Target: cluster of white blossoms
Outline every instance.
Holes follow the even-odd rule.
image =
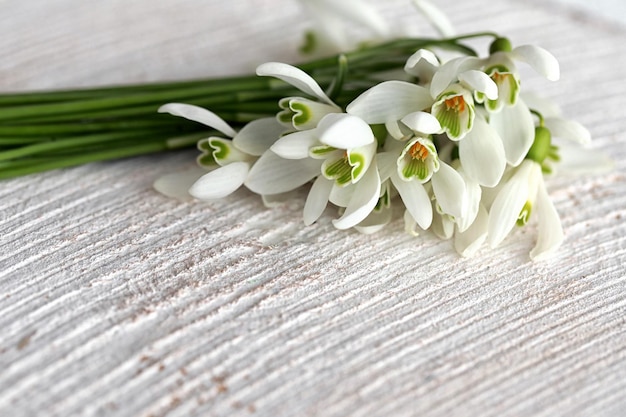
[[[336,104],[310,75],[293,66],[274,62],[257,67],[257,75],[277,78],[297,88],[303,95],[280,99],[278,116],[256,120],[237,131],[209,110],[186,104],[172,103],[161,106],[161,111],[202,123],[223,133],[223,137],[210,137],[198,143],[201,153],[198,163],[210,171],[198,179],[188,192],[200,201],[225,197],[243,185],[270,202],[278,196],[303,186],[310,186],[303,213],[304,223],[309,226],[318,220],[330,203],[338,209],[338,217],[331,222],[338,229],[355,229],[364,233],[374,233],[392,221],[393,206],[403,205],[405,229],[414,236],[427,229],[443,239],[452,239],[456,250],[463,256],[471,256],[486,242],[493,248],[501,243],[516,225],[522,226],[534,218],[538,223],[538,239],[529,256],[535,260],[546,258],[562,243],[563,233],[559,217],[546,191],[544,176],[553,173],[557,163],[585,160],[605,161],[584,146],[590,142],[589,132],[577,122],[564,119],[553,104],[538,97],[521,93],[518,63],[525,63],[549,80],[559,79],[559,63],[549,52],[537,46],[527,45],[512,48],[507,38],[495,38],[486,57],[460,56],[444,61],[430,49],[417,50],[405,63],[404,76],[380,82],[343,107]],[[165,190],[167,181],[162,181],[159,187]],[[596,165],[581,167],[592,170]]]

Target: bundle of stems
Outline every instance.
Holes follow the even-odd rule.
[[[0,94],[0,178],[8,178],[87,163],[192,147],[201,139],[214,134],[206,126],[176,117],[158,113],[157,109],[167,102],[183,102],[208,108],[235,127],[258,118],[275,115],[279,109],[277,104],[279,99],[293,95],[302,95],[299,91],[277,79],[249,75],[233,77],[73,90]],[[456,50],[469,55],[477,55],[471,48],[459,42],[464,39],[492,34],[475,34],[452,39],[401,39],[373,46],[367,46],[341,55],[341,62],[347,65],[348,71],[338,71],[339,56],[314,60],[297,65],[316,79],[339,105],[345,105],[367,89],[381,81],[380,76],[386,72],[401,69],[410,55],[420,48],[437,47]]]

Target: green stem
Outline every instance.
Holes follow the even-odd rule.
[[[144,154],[192,146],[200,139],[214,133],[201,124],[157,114],[158,107],[165,103],[178,101],[209,108],[235,127],[252,120],[277,114],[277,101],[283,97],[302,94],[299,90],[279,80],[251,75],[204,80],[183,81],[59,91],[18,93],[0,95],[0,179],[91,162]],[[418,49],[436,47],[454,50],[463,54],[475,56],[476,52],[462,41],[485,36],[498,37],[493,32],[483,32],[447,39],[400,39],[344,53],[337,77],[337,56],[319,59],[297,65],[316,79],[339,105],[345,105],[378,82],[376,75],[402,67],[407,58]]]
[[[4,179],[36,173],[55,169],[81,165],[86,163],[121,158],[165,151],[171,149],[168,145],[167,141],[158,142],[135,145],[106,150],[66,157],[61,159],[45,160],[24,166],[18,163],[14,166],[9,165],[0,168],[0,179]]]

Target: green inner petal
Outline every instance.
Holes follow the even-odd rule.
[[[459,116],[456,110],[444,108],[440,108],[436,115],[436,117],[440,123],[443,128],[447,130],[451,137],[457,137],[461,135],[461,130]]]
[[[382,195],[379,199],[374,209],[375,212],[379,212],[383,210],[385,208],[389,208],[391,203],[390,195],[389,191],[389,187],[388,186],[384,188],[384,191]]]
[[[216,140],[210,142],[210,144],[213,149],[213,153],[212,154],[215,160],[226,159],[228,156],[230,152],[229,146],[225,143],[220,141],[214,141]]]
[[[518,217],[516,224],[521,227],[522,226],[526,225],[529,220],[532,210],[532,203],[529,201],[527,201],[521,211]]]
[[[341,158],[325,166],[323,172],[326,178],[333,180],[335,180],[337,184],[342,186],[348,184],[352,182],[352,166],[348,162],[348,158]]]
[[[208,167],[213,167],[217,164],[213,156],[213,154],[209,153],[203,153],[197,157],[197,162],[200,166],[210,168]]]
[[[277,114],[277,117],[278,121],[284,124],[291,125],[292,121],[293,113],[288,109],[282,111]]]
[[[293,122],[296,127],[304,124],[311,120],[312,114],[310,109],[302,103],[292,102],[290,106],[294,113],[293,118]]]
[[[416,177],[421,181],[425,180],[429,176],[429,171],[426,162],[419,159],[413,159],[411,158],[407,164],[402,168],[402,173],[405,178],[410,179]]]
[[[361,178],[364,173],[365,161],[365,156],[361,154],[357,153],[350,153],[348,159],[349,157],[349,162],[352,167],[351,176],[352,182],[357,182]]]
[[[199,150],[207,152],[213,152],[213,149],[210,144],[208,139],[204,139],[199,141],[198,140],[197,146]]]
[[[336,151],[338,149],[333,147],[325,145],[322,145],[318,146],[314,146],[310,148],[309,152],[312,156],[313,157],[323,157],[332,152]]]

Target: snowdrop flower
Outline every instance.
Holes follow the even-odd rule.
[[[353,227],[362,234],[371,234],[380,231],[385,226],[391,222],[392,218],[392,207],[391,203],[392,197],[392,187],[390,181],[387,180],[382,183],[381,187],[380,196],[375,206],[367,217],[358,224]]]
[[[439,237],[443,239],[449,239],[454,237],[454,247],[461,256],[467,257],[471,256],[481,247],[487,236],[487,231],[488,213],[481,201],[482,193],[482,189],[480,185],[469,177],[464,171],[457,160],[452,164],[465,183],[464,193],[461,197],[464,202],[463,211],[461,215],[456,217],[444,212],[435,197],[433,201],[435,215],[433,221],[432,230]]]
[[[553,145],[558,146],[558,164],[553,160],[546,160],[543,165],[544,172],[572,174],[596,174],[605,173],[613,169],[614,161],[599,151],[591,148],[591,134],[585,127],[578,122],[564,118],[561,110],[557,105],[546,99],[533,94],[523,94],[524,101],[533,109],[542,115],[544,124],[551,132]]]
[[[461,140],[472,128],[474,123],[475,113],[474,103],[471,92],[458,84],[452,84],[443,92],[438,96],[438,100],[432,105],[432,113],[438,119],[447,135],[451,140]]]
[[[277,115],[278,121],[288,127],[298,130],[307,130],[316,127],[322,118],[328,114],[333,113],[341,113],[342,111],[340,107],[334,104],[323,103],[305,98],[299,97],[288,97],[280,100],[278,105],[282,110]]]
[[[377,142],[369,125],[358,117],[339,112],[340,110],[324,92],[314,79],[298,68],[283,63],[268,63],[257,67],[257,74],[276,77],[294,86],[317,99],[314,106],[310,102],[303,113],[309,116],[305,123],[300,123],[292,118],[292,122],[297,131],[283,136],[259,159],[252,169],[245,185],[255,192],[269,195],[289,191],[315,179],[305,206],[304,215],[305,224],[311,224],[317,220],[329,201],[345,209],[344,214],[333,222],[336,227],[342,229],[353,227],[364,220],[373,210],[380,196],[381,182],[376,163]],[[302,104],[302,100],[292,102]]]
[[[321,49],[322,53],[328,54],[341,52],[355,48],[360,41],[356,40],[346,29],[346,22],[354,23],[357,27],[367,30],[374,39],[389,39],[390,31],[387,25],[377,11],[367,3],[360,0],[344,0],[340,1],[330,0],[300,0],[314,19],[319,28],[308,38],[309,44],[303,48],[305,52],[311,53]]]
[[[555,252],[563,240],[563,232],[558,214],[546,190],[542,172],[542,166],[545,160],[552,157],[554,150],[551,144],[551,136],[549,130],[544,127],[537,127],[535,141],[526,159],[519,166],[514,168],[510,178],[502,186],[489,210],[488,235],[489,244],[493,248],[500,244],[516,224],[523,226],[528,222],[532,213],[537,212],[539,234],[536,245],[530,253],[531,259],[538,260],[545,259]]]
[[[332,101],[313,78],[309,74],[294,66],[287,64],[276,62],[268,62],[257,67],[256,72],[258,76],[267,76],[277,78],[292,85],[307,94],[316,98],[316,100],[300,97],[290,97],[284,98],[279,101],[279,106],[282,110],[277,115],[278,121],[288,127],[298,130],[307,130],[315,128],[324,116],[333,113],[342,113],[341,108]]]
[[[211,137],[198,142],[198,148],[203,152],[198,158],[198,163],[207,168],[218,167],[197,179],[189,189],[189,194],[200,200],[210,200],[225,197],[239,188],[244,182],[254,161],[268,149],[280,136],[285,129],[273,118],[262,118],[249,123],[243,128],[238,133],[217,115],[205,109],[193,105],[178,103],[169,103],[161,107],[159,111],[186,118],[206,125],[219,131],[229,138]],[[165,189],[179,186],[177,177],[170,177],[167,184],[162,183],[158,186]]]
[[[398,192],[407,210],[423,230],[428,228],[432,221],[432,211],[429,193],[425,184],[432,188],[434,194],[440,202],[444,211],[455,216],[461,216],[464,209],[464,201],[463,197],[465,186],[461,177],[454,169],[439,159],[437,151],[430,135],[441,132],[441,127],[437,121],[432,115],[422,112],[418,112],[407,115],[400,122],[412,131],[413,135],[404,141],[390,141],[386,143],[385,152],[378,154],[381,174],[383,180],[389,177],[393,185]]]
[[[374,207],[379,197],[381,184],[375,162],[377,142],[369,125],[354,115],[332,113],[324,117],[316,128],[283,136],[271,148],[271,152],[287,160],[298,161],[319,161],[319,169],[316,174],[320,175],[315,182],[305,205],[305,224],[311,224],[320,216],[329,200],[337,205],[346,207],[346,211],[340,220],[334,221],[337,228],[349,228],[364,220]],[[333,190],[335,194],[341,193],[346,199],[332,198]],[[336,188],[346,188],[345,192]]]

